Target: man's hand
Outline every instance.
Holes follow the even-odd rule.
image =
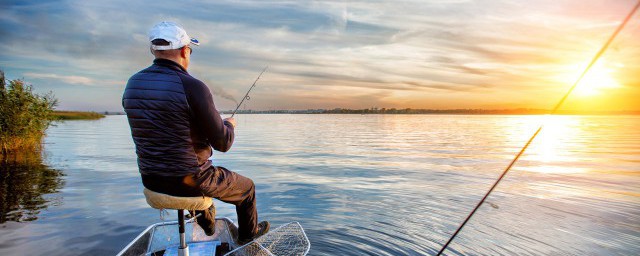
[[[228,122],[233,126],[234,129],[236,126],[236,122],[234,118],[233,117],[229,117],[222,120]]]

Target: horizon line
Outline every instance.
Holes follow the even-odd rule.
[[[346,108],[339,108],[327,109],[319,108],[297,109],[280,109],[256,110],[252,109],[244,110],[238,110],[236,114],[276,114],[280,113],[287,114],[519,114],[540,115],[551,114],[551,109],[525,108],[511,108],[493,109],[471,108],[428,109],[422,108],[358,108],[354,109]],[[560,110],[555,114],[566,115],[640,115],[640,110],[578,110],[568,109],[566,110]],[[108,114],[124,114],[123,110],[114,111],[106,110],[102,111],[80,110],[69,110],[57,109],[54,111],[66,112],[64,111],[77,112],[92,112]],[[233,113],[233,110],[218,110],[222,114],[228,114]]]

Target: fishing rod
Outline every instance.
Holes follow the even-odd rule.
[[[522,148],[487,192],[471,212],[457,229],[438,253],[437,256],[441,255],[465,225],[484,202],[489,195],[513,166],[543,128],[544,124],[543,122]],[[592,59],[591,61],[572,86],[549,114],[555,114],[560,107],[575,88],[591,68],[606,50],[614,39],[627,23],[640,6],[640,1],[635,6],[607,41]]]
[[[257,82],[260,78],[263,73],[265,72],[268,67],[269,66],[265,66],[265,67],[256,79],[243,98],[234,111],[231,116],[232,118],[245,100],[249,100],[250,99],[249,95],[250,91],[254,88]]]

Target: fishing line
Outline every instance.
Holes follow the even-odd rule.
[[[260,78],[263,73],[265,72],[268,67],[269,66],[265,66],[265,67],[256,79],[245,95],[232,114],[231,117],[233,117],[240,107],[245,100],[250,100],[249,94],[250,92],[255,86],[257,82]]]
[[[516,162],[543,128],[544,124],[541,124],[534,134],[530,138],[506,168],[500,176],[462,223],[457,229],[438,253],[438,256],[442,254],[460,231],[475,213],[484,202],[485,200]],[[580,82],[590,69],[602,55],[606,50],[614,39],[627,23],[640,6],[640,1],[635,6],[607,41],[597,53],[566,94],[561,99],[550,113],[551,114],[555,114],[560,107],[575,88]]]

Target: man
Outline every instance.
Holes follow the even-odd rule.
[[[234,128],[237,124],[233,118],[222,119],[215,107],[210,90],[204,83],[192,77],[187,71],[190,63],[191,45],[199,45],[197,40],[189,37],[182,27],[172,22],[161,22],[152,28],[149,35],[151,53],[156,57],[152,65],[129,78],[123,97],[122,103],[128,118],[138,158],[138,164],[143,184],[146,188],[156,192],[177,196],[209,196],[235,205],[239,224],[238,240],[242,245],[269,231],[269,222],[256,223],[258,218],[255,199],[255,187],[252,180],[222,167],[212,166],[212,148],[218,151],[225,152],[229,150],[234,140]],[[215,228],[215,210],[213,206],[209,211],[199,212],[198,224],[203,228],[207,235],[213,235]]]

